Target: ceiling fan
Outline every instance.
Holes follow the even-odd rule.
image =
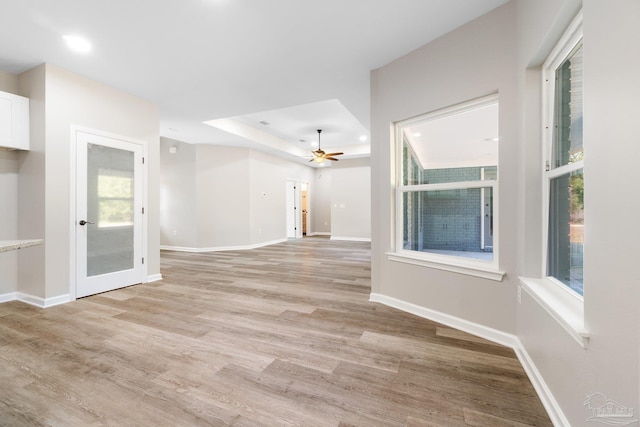
[[[322,131],[321,129],[318,129],[318,149],[311,152],[314,156],[309,162],[323,163],[326,160],[336,161],[340,160],[333,156],[343,155],[343,152],[326,153],[321,149],[320,140],[320,135]]]

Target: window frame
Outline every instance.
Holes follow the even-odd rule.
[[[579,12],[573,20],[542,66],[542,156],[542,226],[541,247],[542,251],[541,276],[546,282],[551,283],[554,289],[549,289],[554,295],[560,293],[557,298],[564,298],[566,294],[575,299],[577,303],[584,304],[584,297],[579,294],[564,283],[552,276],[548,276],[548,267],[550,212],[550,192],[552,181],[556,178],[582,169],[584,174],[584,158],[576,162],[553,168],[551,164],[554,154],[555,92],[556,88],[555,79],[556,70],[583,41],[582,12]]]
[[[555,71],[582,39],[582,10],[576,16],[547,58],[541,69],[541,94],[542,108],[541,115],[542,137],[540,141],[542,145],[542,162],[540,183],[542,196],[541,207],[541,223],[542,227],[541,244],[541,264],[538,277],[519,277],[518,301],[522,303],[522,289],[541,307],[583,348],[588,348],[591,333],[585,328],[584,315],[584,298],[560,281],[547,275],[548,232],[549,222],[550,191],[551,181],[554,177],[567,173],[566,165],[546,172],[546,161],[551,160],[553,151],[553,107],[555,86],[548,83],[555,81]],[[581,159],[582,167],[585,161]]]
[[[499,96],[497,92],[489,95],[467,101],[392,124],[392,150],[394,154],[392,164],[392,186],[395,194],[393,198],[392,233],[391,251],[387,255],[389,260],[427,267],[442,270],[498,281],[502,281],[506,273],[499,270],[499,157],[496,180],[474,181],[460,181],[447,183],[404,185],[403,180],[403,166],[404,162],[403,149],[403,129],[410,126],[429,120],[433,120],[494,104],[499,104]],[[409,250],[403,248],[404,224],[404,205],[403,198],[405,193],[425,191],[468,189],[482,189],[487,188],[492,188],[493,240],[493,260],[478,260],[461,256],[448,255]]]

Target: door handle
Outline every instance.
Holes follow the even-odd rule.
[[[79,223],[79,225],[83,226],[87,224],[94,224],[93,222],[89,222],[84,220],[80,220]]]

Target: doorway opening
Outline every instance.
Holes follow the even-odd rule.
[[[302,198],[302,233],[303,237],[311,234],[310,229],[311,219],[310,208],[311,204],[310,195],[310,183],[305,181],[301,182]]]

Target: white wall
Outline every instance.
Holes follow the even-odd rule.
[[[586,417],[591,414],[583,405],[587,395],[598,392],[638,412],[640,405],[638,361],[640,357],[640,320],[638,316],[640,300],[640,282],[636,266],[640,233],[636,225],[640,202],[635,195],[640,172],[632,154],[636,151],[640,129],[636,116],[640,87],[636,82],[640,71],[640,58],[628,53],[640,51],[637,24],[640,20],[640,3],[632,0],[618,0],[607,2],[583,0],[585,73],[584,92],[585,198],[585,253],[584,257],[585,307],[584,319],[586,328],[591,336],[588,349],[583,349],[526,294],[518,310],[518,335],[572,425],[586,425]],[[534,112],[539,105],[540,79],[526,77],[534,74],[581,5],[578,1],[518,2],[519,38],[523,47],[519,64],[528,70],[521,82],[525,96],[524,103]],[[541,248],[539,234],[529,225],[541,222],[538,198],[524,193],[523,210],[530,211],[521,226],[525,240],[524,245],[537,252]],[[533,157],[534,165],[527,163],[522,186],[535,186],[539,180],[541,156],[526,146],[526,156]],[[522,274],[533,275],[539,259],[523,257]],[[539,127],[535,122],[526,120],[523,129],[524,135],[539,135]],[[531,137],[524,144],[534,146],[538,142]]]
[[[548,386],[551,408],[559,424],[585,426],[591,413],[583,404],[589,394],[599,392],[637,412],[640,408],[639,384],[640,336],[640,282],[636,266],[640,233],[636,225],[640,201],[635,195],[640,172],[635,160],[640,129],[636,115],[639,92],[640,58],[629,53],[640,51],[637,24],[640,20],[640,3],[634,0],[599,1],[595,0],[516,0],[372,73],[372,169],[373,241],[372,268],[374,292],[485,327],[516,335],[541,376],[535,378]],[[385,252],[390,249],[391,202],[389,125],[394,122],[494,91],[500,93],[500,193],[499,220],[500,268],[508,273],[502,282],[491,282],[422,267],[397,264],[386,260]],[[542,269],[541,204],[541,91],[540,66],[583,3],[584,20],[585,83],[584,98],[585,183],[585,326],[591,335],[588,349],[584,349],[536,302],[523,291],[521,304],[517,301],[518,275],[540,277]]]
[[[162,186],[161,191],[162,197],[161,244],[165,247],[174,247],[195,250],[213,250],[235,248],[246,248],[286,239],[286,180],[290,178],[300,182],[313,180],[313,170],[306,166],[250,149],[202,144],[194,145],[163,139],[161,153],[162,163],[161,178]],[[178,148],[177,154],[169,154],[168,148],[173,145]]]
[[[249,198],[251,217],[251,241],[255,243],[262,242],[270,242],[286,238],[286,179],[295,179],[299,190],[302,181],[310,182],[313,178],[313,169],[301,164],[289,161],[257,151],[251,151],[250,158],[250,187]],[[302,210],[300,198],[297,202],[298,212]],[[314,193],[312,188],[312,199]]]
[[[148,234],[148,275],[159,274],[159,193],[158,173],[159,120],[158,109],[154,104],[51,65],[42,65],[19,76],[19,86],[21,94],[30,98],[31,140],[31,150],[21,154],[19,194],[19,234],[21,238],[45,238],[45,245],[20,254],[19,281],[20,291],[36,297],[47,299],[58,297],[70,293],[70,257],[69,238],[74,219],[70,218],[71,147],[70,138],[72,125],[89,128],[148,142],[148,203],[147,208]]]
[[[225,147],[208,145],[198,145],[196,153],[196,166],[197,179],[196,206],[198,232],[197,247],[202,248],[239,246],[245,246],[250,244],[250,201],[248,196],[250,183],[249,164],[250,149],[242,148]]]
[[[184,247],[195,246],[197,239],[196,190],[196,146],[165,138],[161,138],[160,145],[160,226],[161,238],[160,242],[163,246],[169,242],[176,246]],[[175,154],[169,151],[173,146],[176,150]]]
[[[312,210],[311,223],[312,232],[324,235],[330,235],[332,231],[331,214],[333,184],[332,183],[332,168],[316,168],[313,179],[311,182],[311,206]]]
[[[311,205],[309,209],[312,223],[308,234],[332,234],[341,238],[370,239],[370,168],[368,159],[344,160],[337,166],[315,169],[252,149],[201,144],[193,145],[163,138],[161,142],[161,246],[194,250],[211,250],[252,247],[286,239],[286,183],[288,179],[310,183]],[[168,152],[173,145],[178,150],[174,155]]]
[[[343,160],[333,163],[331,169],[331,238],[346,240],[371,240],[371,171],[369,158]]]

